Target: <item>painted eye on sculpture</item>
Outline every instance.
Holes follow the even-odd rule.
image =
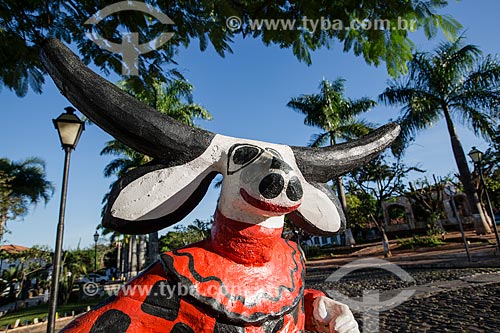
[[[228,165],[228,174],[234,173],[240,170],[254,161],[263,153],[263,149],[257,146],[246,144],[236,144],[232,146],[229,152]]]
[[[234,152],[233,159],[233,163],[237,164],[238,165],[242,165],[252,161],[258,156],[261,151],[257,147],[251,146],[242,146],[244,147],[237,148]]]

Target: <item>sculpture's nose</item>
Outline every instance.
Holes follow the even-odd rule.
[[[259,191],[264,198],[269,199],[273,199],[281,194],[285,186],[285,181],[282,175],[275,173],[271,173],[263,178],[259,185]],[[301,199],[303,195],[303,190],[299,179],[294,175],[289,181],[287,186],[286,193],[287,197],[292,201],[297,201]]]
[[[262,195],[263,196],[268,199],[271,199],[276,197],[283,191],[284,187],[284,179],[282,175],[275,173],[271,173],[263,178],[259,185],[259,190]]]
[[[272,199],[277,197],[282,193],[285,188],[285,181],[288,181],[286,192],[286,196],[292,201],[297,201],[301,199],[303,195],[303,191],[299,178],[289,173],[293,170],[292,167],[280,158],[273,156],[270,167],[272,173],[267,174],[261,181],[259,185],[259,191],[262,196],[267,199]],[[276,173],[272,172],[272,170],[279,170],[284,172],[286,174]],[[293,176],[290,179],[289,176]]]
[[[293,176],[288,183],[287,189],[286,192],[287,197],[292,201],[297,201],[301,199],[303,195],[303,191],[300,180],[295,176]]]

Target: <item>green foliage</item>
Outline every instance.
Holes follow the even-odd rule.
[[[181,225],[174,227],[174,231],[171,231],[159,238],[160,252],[165,252],[185,246],[202,240],[210,236],[210,229],[213,221],[204,221],[196,219],[193,223],[187,226],[181,226]]]
[[[13,266],[11,266],[2,272],[0,288],[0,292],[9,286],[10,292],[7,298],[8,301],[12,301],[16,299],[28,297],[22,292],[26,292],[25,286],[33,279],[42,280],[46,279],[48,274],[47,273],[48,263],[51,257],[51,254],[48,248],[44,246],[34,246],[24,251],[12,252],[14,251],[0,251],[0,256],[3,265],[6,265],[6,260]],[[20,286],[18,290],[14,289],[16,285]]]
[[[408,76],[403,80],[389,82],[389,86],[379,98],[388,104],[402,105],[402,115],[399,119],[401,126],[401,133],[393,146],[393,150],[399,157],[418,132],[431,126],[441,119],[445,119],[454,157],[465,192],[471,205],[472,214],[479,214],[481,207],[478,201],[464,150],[455,128],[456,119],[472,130],[476,136],[481,136],[487,140],[492,140],[495,134],[494,127],[497,122],[500,109],[500,62],[496,57],[489,55],[482,58],[480,49],[474,45],[464,45],[464,36],[453,41],[440,44],[432,53],[417,53],[410,63]],[[490,229],[485,219],[481,219],[481,223],[476,225],[476,233],[488,233]]]
[[[75,275],[73,275],[71,271],[65,266],[63,266],[59,282],[58,303],[59,304],[65,305],[68,303],[71,293],[72,292],[75,280]]]
[[[425,221],[427,229],[431,234],[440,234],[442,231],[442,227],[438,224],[438,220],[445,219],[447,218],[443,207],[444,193],[444,189],[447,183],[452,183],[453,179],[449,176],[448,177],[440,178],[433,176],[433,183],[426,177],[409,183],[410,190],[405,194],[412,204],[412,206],[415,218],[419,221]]]
[[[415,53],[413,59],[409,64],[409,73],[405,78],[390,81],[388,87],[378,98],[387,104],[402,106],[401,115],[399,119],[402,129],[401,133],[393,149],[398,155],[402,155],[405,149],[414,139],[416,133],[430,127],[443,117],[446,119],[450,136],[455,138],[457,142],[456,147],[463,153],[454,129],[452,114],[463,124],[472,129],[475,134],[481,136],[487,140],[494,138],[494,125],[500,109],[500,63],[496,57],[489,55],[482,57],[480,49],[474,45],[464,45],[464,36],[453,41],[440,44],[432,53]]]
[[[210,44],[221,57],[232,52],[231,43],[238,36],[260,39],[264,45],[274,45],[290,49],[300,61],[311,63],[311,52],[323,47],[330,48],[339,41],[345,52],[352,50],[355,55],[363,57],[368,64],[380,65],[385,61],[388,72],[392,75],[406,71],[406,62],[411,59],[413,46],[408,33],[417,29],[423,29],[428,38],[435,36],[439,29],[447,35],[454,36],[461,25],[452,18],[437,12],[449,3],[445,0],[398,0],[382,5],[376,0],[363,1],[362,7],[358,0],[337,0],[325,2],[321,0],[275,1],[230,1],[220,0],[166,1],[152,0],[147,3],[170,17],[176,24],[167,26],[141,12],[135,11],[124,11],[105,18],[97,25],[82,24],[99,10],[114,2],[110,0],[58,1],[32,0],[27,1],[1,0],[0,5],[0,45],[5,46],[0,49],[0,85],[15,91],[20,96],[24,96],[30,87],[36,93],[41,93],[45,72],[38,57],[38,45],[45,37],[55,37],[75,46],[87,64],[92,62],[105,73],[121,73],[121,56],[101,49],[85,36],[85,32],[95,32],[115,43],[122,43],[122,31],[138,32],[141,44],[149,41],[166,31],[174,32],[173,38],[158,50],[142,55],[139,67],[140,77],[134,82],[134,91],[138,92],[151,85],[153,78],[165,82],[169,74],[162,69],[164,65],[172,64],[179,48],[187,47],[195,40],[203,52]],[[404,21],[413,26],[408,29],[315,29],[256,29],[250,22],[257,19],[294,19],[299,27],[304,19],[315,20],[341,21],[347,27],[352,22],[386,20],[391,23],[391,27],[397,27],[399,22]],[[232,16],[241,17],[243,24],[241,28],[233,31],[226,26],[226,20]]]
[[[15,162],[5,158],[0,158],[0,239],[2,238],[5,226],[7,221],[16,219],[25,216],[28,212],[30,206],[42,202],[47,203],[53,194],[54,188],[51,182],[46,179],[45,166],[45,162],[39,158],[32,157],[20,162]]]
[[[68,250],[64,252],[63,257],[63,266],[69,269],[73,277],[79,277],[85,275],[89,272],[92,272],[94,269],[94,260],[95,252],[93,246],[88,248],[82,249],[78,248],[73,250]],[[103,251],[98,251],[98,253]]]
[[[375,102],[366,97],[354,100],[345,97],[345,79],[338,77],[335,81],[331,82],[325,79],[322,80],[319,86],[320,93],[316,94],[303,95],[293,98],[288,102],[287,106],[305,115],[304,124],[322,129],[324,132],[313,136],[309,146],[315,147],[333,144],[343,141],[349,141],[366,134],[374,127],[374,126],[363,120],[356,119],[357,116],[375,106]]]
[[[482,163],[482,168],[485,181],[492,204],[496,211],[496,213],[500,212],[500,126],[496,131],[493,141],[488,149],[484,152]],[[485,190],[479,181],[477,171],[474,174],[476,186],[477,186],[480,198],[484,200]]]
[[[320,93],[316,94],[303,95],[293,98],[288,102],[287,106],[305,115],[304,124],[320,128],[324,132],[312,136],[312,139],[309,145],[315,147],[327,145],[334,145],[339,142],[352,140],[368,133],[374,127],[369,123],[356,117],[360,114],[367,111],[377,103],[365,97],[356,100],[352,100],[344,96],[345,91],[344,78],[338,78],[332,82],[323,79],[319,86]],[[334,180],[337,188],[338,197],[339,197],[343,212],[349,216],[342,177],[339,176]],[[351,228],[350,219],[347,219],[347,228]]]
[[[194,103],[193,92],[195,87],[190,83],[183,79],[170,80],[165,84],[157,79],[152,80],[151,86],[138,92],[134,88],[134,83],[137,79],[133,77],[126,80],[121,81],[117,84],[123,89],[138,99],[159,111],[159,112],[167,115],[183,123],[191,126],[195,126],[194,119],[212,120],[212,116],[204,107]]]
[[[135,93],[133,87],[135,78],[119,81],[118,85],[133,96],[151,106],[161,113],[165,114],[183,123],[194,126],[194,119],[197,118],[207,120],[211,120],[212,116],[206,109],[194,102],[193,94],[194,86],[190,83],[184,80],[175,80],[165,84],[161,83],[158,79],[154,79],[148,89]],[[104,177],[110,177],[114,175],[118,178],[122,177],[128,172],[140,166],[152,161],[152,158],[136,151],[117,140],[110,140],[100,152],[101,155],[112,155],[118,157],[106,165],[104,172]],[[102,200],[103,206],[102,214],[104,214],[104,208],[111,193],[107,192]],[[114,182],[109,186],[112,188]]]
[[[39,306],[33,307],[24,308],[20,310],[16,311],[10,312],[6,314],[0,318],[0,327],[4,328],[8,324],[10,324],[12,328],[18,318],[22,324],[26,320],[32,322],[36,317],[40,320],[47,317],[48,311],[48,304],[44,304]],[[76,313],[80,313],[86,310],[87,306],[93,307],[102,301],[102,299],[95,298],[87,301],[67,304],[65,305],[58,305],[57,312],[62,314],[65,313],[71,313],[73,310]]]
[[[398,243],[400,244],[402,248],[414,249],[424,247],[433,247],[445,244],[440,238],[439,235],[435,234],[436,235],[424,236],[416,236],[416,235],[411,238],[405,239],[398,239]]]
[[[350,224],[353,229],[363,229],[368,227],[372,221],[372,216],[376,216],[376,199],[372,196],[364,193],[360,191],[348,193],[346,196],[348,212],[348,217]]]
[[[368,197],[372,198],[376,201],[374,218],[382,221],[382,203],[397,195],[402,195],[406,190],[405,179],[411,172],[425,172],[416,166],[406,166],[399,158],[393,162],[389,162],[386,154],[382,154],[372,160],[363,166],[349,173],[349,180],[347,188],[350,193],[362,194]]]

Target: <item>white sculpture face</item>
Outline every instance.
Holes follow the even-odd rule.
[[[201,156],[186,164],[149,172],[136,179],[121,189],[111,208],[111,215],[122,220],[135,221],[160,220],[166,216],[176,214],[176,210],[189,200],[193,200],[193,195],[208,175],[214,172],[220,173],[224,176],[218,208],[221,214],[236,221],[272,228],[282,228],[284,221],[283,215],[297,211],[302,219],[313,225],[319,230],[326,232],[337,232],[341,225],[341,219],[337,207],[327,193],[313,186],[306,181],[298,169],[293,152],[289,146],[239,139],[216,135],[211,144]]]
[[[237,143],[230,147],[227,156],[226,167],[219,205],[219,211],[228,217],[249,223],[258,223],[271,217],[278,217],[295,210],[301,205],[303,194],[302,182],[298,174],[291,165],[293,161],[288,164],[282,154],[277,149],[249,143]],[[268,226],[279,227],[283,224],[282,219],[274,219],[276,223],[267,222]]]

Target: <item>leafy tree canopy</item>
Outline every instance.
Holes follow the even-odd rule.
[[[496,57],[491,55],[483,56],[480,49],[476,45],[464,44],[465,36],[461,36],[455,40],[442,43],[431,53],[417,53],[409,65],[409,72],[406,78],[389,82],[389,87],[378,97],[387,104],[402,106],[402,115],[399,120],[401,127],[401,134],[393,145],[393,151],[400,156],[404,153],[404,148],[413,140],[415,135],[422,130],[430,127],[438,121],[444,118],[450,139],[452,150],[464,189],[472,208],[472,214],[480,214],[482,223],[476,223],[476,233],[489,233],[490,229],[486,220],[475,189],[472,183],[470,171],[467,165],[467,160],[462,144],[455,127],[455,122],[458,121],[470,128],[476,135],[490,141],[495,137],[494,128],[498,125],[500,106],[500,63]]]
[[[412,172],[426,172],[416,166],[407,166],[399,159],[392,162],[388,160],[387,154],[382,154],[377,157],[365,165],[349,173],[349,179],[347,187],[348,192],[361,195],[362,194],[366,197],[376,199],[376,212],[375,217],[381,219],[382,217],[382,203],[395,196],[404,194],[407,189],[405,182],[406,177]]]
[[[159,239],[160,252],[165,252],[188,245],[202,240],[206,238],[210,235],[210,230],[213,220],[207,221],[196,219],[193,223],[187,226],[179,225],[174,227],[174,231],[170,231]]]
[[[8,220],[14,220],[27,214],[31,206],[41,202],[47,203],[53,195],[54,189],[53,184],[46,179],[45,166],[45,162],[39,158],[33,157],[25,160],[17,162],[4,158],[0,158],[0,240],[4,232],[4,228]]]
[[[347,206],[348,207],[347,211],[351,225],[352,229],[361,229],[369,227],[373,220],[372,216],[376,216],[376,199],[371,195],[367,193],[360,191],[355,192],[346,194]]]
[[[406,147],[413,141],[416,134],[422,130],[429,128],[442,118],[446,120],[450,136],[458,139],[454,127],[454,121],[458,121],[473,130],[474,134],[490,141],[495,137],[494,127],[498,121],[500,106],[500,63],[496,56],[490,55],[483,56],[481,51],[477,46],[465,43],[465,36],[461,35],[457,40],[442,43],[431,53],[416,52],[409,66],[409,71],[406,77],[390,81],[385,91],[378,98],[389,105],[402,105],[401,116],[398,120],[401,125],[402,131],[393,148],[396,154],[403,155]],[[463,148],[456,146],[454,150]]]
[[[362,119],[356,119],[360,114],[368,111],[377,104],[376,102],[366,97],[354,100],[344,96],[345,92],[345,79],[341,78],[337,78],[333,82],[323,79],[319,86],[320,93],[316,94],[305,94],[292,98],[287,104],[288,107],[305,115],[304,124],[322,129],[323,133],[313,135],[309,146],[317,147],[329,144],[333,145],[339,142],[347,141],[351,141],[370,132],[374,126]]]
[[[408,36],[411,31],[422,28],[428,38],[435,36],[439,29],[447,35],[454,35],[460,27],[459,23],[448,15],[441,15],[437,12],[448,4],[448,0],[398,0],[382,2],[378,0],[334,0],[330,1],[310,0],[282,1],[246,0],[238,1],[218,0],[166,1],[150,0],[146,3],[167,15],[175,24],[167,25],[139,11],[125,11],[104,17],[97,25],[84,24],[94,13],[117,1],[105,0],[64,1],[56,0],[0,0],[0,87],[5,86],[23,97],[30,87],[35,93],[42,93],[45,72],[38,57],[38,45],[45,37],[56,37],[74,45],[86,63],[93,63],[106,73],[114,72],[121,73],[121,56],[102,49],[85,36],[86,32],[94,32],[115,43],[122,44],[122,32],[137,32],[141,43],[149,42],[163,32],[169,31],[174,33],[173,37],[157,51],[143,54],[139,66],[140,80],[136,81],[135,92],[142,87],[152,85],[148,81],[154,78],[166,83],[169,72],[163,71],[162,65],[175,64],[175,55],[179,48],[189,46],[193,41],[197,41],[202,52],[210,45],[222,56],[232,52],[231,44],[236,36],[259,38],[265,45],[274,45],[290,49],[300,61],[311,64],[311,52],[322,47],[331,48],[336,40],[341,43],[344,51],[353,51],[355,55],[362,56],[368,64],[379,65],[385,62],[389,73],[393,75],[406,70],[406,62],[411,59],[413,44]],[[295,28],[286,28],[281,24],[274,28],[264,25],[259,28],[258,19],[289,20]],[[304,19],[319,22],[342,23],[343,29],[334,24],[332,29],[313,29],[310,24],[304,28]],[[235,31],[228,28],[226,21],[234,16],[240,18],[242,24]],[[378,28],[365,29],[365,21]],[[405,22],[406,29],[402,29],[401,22]]]

